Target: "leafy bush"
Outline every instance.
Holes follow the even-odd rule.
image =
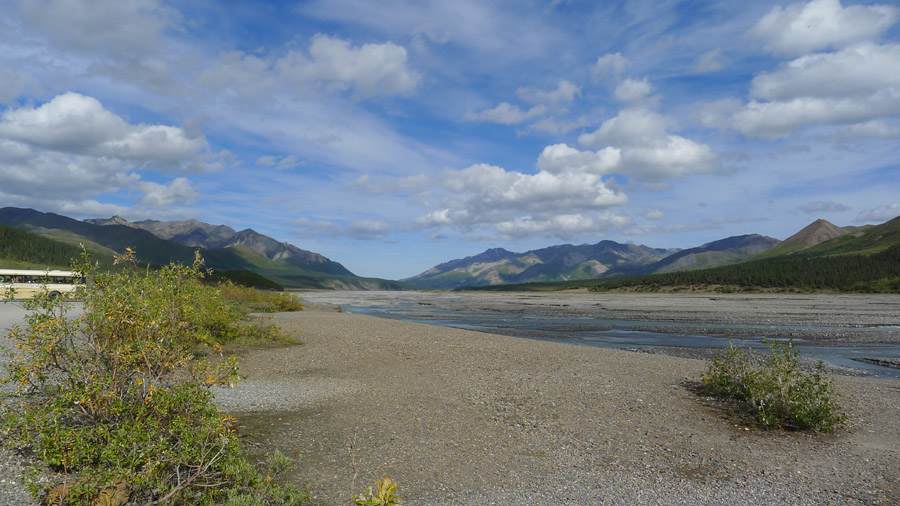
[[[802,368],[792,342],[786,344],[764,339],[772,354],[763,360],[755,360],[748,348],[739,348],[730,343],[726,349],[711,361],[708,373],[702,379],[706,391],[715,396],[736,401],[751,414],[764,426],[770,427],[830,432],[843,423],[846,417],[841,412],[831,380],[824,371],[823,362],[819,362],[813,371],[807,371]]]
[[[305,495],[294,487],[275,486],[272,473],[257,468],[243,458],[231,418],[217,411],[209,386],[233,383],[237,377],[236,360],[221,355],[221,344],[241,335],[240,313],[211,287],[200,284],[202,261],[198,255],[192,268],[173,264],[156,271],[139,271],[131,249],[119,259],[133,268],[98,274],[88,286],[79,288],[85,311],[75,319],[68,316],[69,303],[43,295],[27,302],[26,329],[15,328],[9,336],[17,348],[10,353],[7,380],[17,383],[19,407],[4,414],[2,428],[11,443],[31,449],[51,470],[66,475],[64,484],[53,489],[60,502],[76,505],[96,503],[98,497],[118,489],[137,502],[214,504],[240,499],[252,504],[297,504]],[[216,360],[197,359],[195,350],[210,349]],[[91,265],[86,261],[75,269],[87,275]]]

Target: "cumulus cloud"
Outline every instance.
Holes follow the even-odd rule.
[[[38,107],[28,106],[6,110],[0,117],[0,177],[3,195],[36,200],[51,199],[56,201],[50,208],[62,210],[68,205],[68,209],[98,208],[94,196],[126,189],[134,189],[142,193],[141,204],[151,207],[165,207],[192,202],[196,196],[187,178],[178,178],[167,184],[141,182],[140,172],[148,170],[190,172],[208,171],[217,168],[219,154],[211,153],[208,143],[202,136],[174,126],[133,124],[105,109],[95,98],[67,92]]]
[[[694,173],[712,173],[719,169],[719,161],[710,146],[667,132],[667,127],[674,123],[671,119],[651,111],[640,109],[625,109],[616,116],[604,122],[598,130],[580,135],[578,140],[581,145],[590,148],[614,148],[620,153],[620,161],[613,171],[641,179],[650,180],[681,176]]]
[[[621,149],[607,147],[597,151],[580,151],[565,144],[557,144],[545,147],[538,159],[537,168],[555,174],[574,173],[609,174],[618,166],[621,159]]]
[[[558,163],[535,174],[524,173],[486,164],[478,164],[459,170],[450,170],[417,183],[434,194],[435,202],[430,211],[414,220],[414,226],[421,229],[448,227],[466,230],[489,229],[499,233],[499,223],[505,223],[503,234],[524,233],[528,230],[543,235],[542,224],[571,222],[561,221],[561,216],[581,215],[587,220],[593,220],[594,229],[619,222],[601,219],[609,208],[626,204],[628,197],[612,185],[603,180],[602,175],[589,168]],[[556,150],[567,151],[563,145]]]
[[[103,158],[155,164],[159,167],[192,170],[212,169],[211,165],[202,163],[203,154],[210,149],[205,138],[199,135],[192,135],[182,128],[164,125],[131,124],[107,110],[94,98],[71,92],[58,96],[38,108],[28,107],[7,110],[0,117],[0,137],[25,144],[40,149]]]
[[[649,209],[642,214],[647,219],[656,220],[664,218],[666,214],[662,210],[658,209]]]
[[[194,202],[197,198],[197,194],[188,180],[183,177],[179,177],[167,184],[161,184],[150,182],[140,182],[135,184],[135,187],[143,193],[140,202],[143,206],[151,208],[166,208],[178,205],[186,205]]]
[[[646,144],[649,140],[661,138],[665,135],[666,129],[674,124],[672,118],[644,109],[624,109],[616,116],[607,120],[594,132],[581,134],[578,139],[580,145],[597,148],[606,145],[639,145]]]
[[[652,86],[645,78],[641,80],[630,79],[630,78],[623,81],[615,88],[614,95],[618,100],[628,102],[642,99],[648,96],[653,90]]]
[[[782,101],[803,97],[811,97],[825,99],[837,99],[849,97],[868,97],[888,89],[892,95],[900,95],[900,44],[875,45],[868,42],[835,52],[814,54],[795,59],[783,65],[773,72],[763,73],[753,78],[750,96],[759,100]]]
[[[829,201],[814,201],[799,207],[804,213],[812,214],[826,212],[841,212],[849,210],[850,208],[837,202]]]
[[[874,137],[891,137],[890,128],[878,120],[900,116],[900,44],[895,43],[879,45],[869,41],[858,42],[831,52],[817,53],[798,57],[781,65],[777,69],[757,75],[752,81],[749,101],[745,104],[735,100],[725,100],[705,105],[698,115],[701,122],[708,127],[731,128],[747,136],[772,140],[785,137],[805,127],[816,125],[847,125],[844,134],[860,138],[869,133]],[[893,24],[900,9],[886,11],[885,19]]]
[[[406,48],[390,42],[355,46],[348,41],[319,34],[313,37],[308,54],[294,49],[280,58],[263,58],[255,55],[237,51],[221,54],[218,60],[200,74],[196,81],[201,85],[214,88],[229,89],[241,94],[253,96],[268,92],[301,93],[310,88],[322,87],[327,90],[334,91],[353,89],[360,98],[368,98],[378,95],[394,95],[410,92],[416,88],[421,79],[420,74],[408,68]]]
[[[862,223],[880,223],[885,222],[900,216],[900,203],[894,203],[892,204],[886,205],[871,209],[861,212],[854,221]]]
[[[795,3],[786,7],[776,6],[759,21],[750,32],[750,35],[763,41],[767,49],[777,54],[788,56],[797,56],[824,49],[838,49],[860,41],[873,40],[895,23],[900,15],[900,8],[884,5],[858,5],[843,7],[839,0],[813,0],[807,3]]]
[[[524,109],[507,102],[502,102],[496,107],[478,112],[468,112],[463,118],[469,121],[477,121],[490,122],[508,125],[520,124],[548,114],[565,112],[566,108],[580,94],[581,88],[562,78],[556,89],[548,91],[532,88],[524,87],[517,89],[516,94],[521,100],[530,104],[535,104],[531,108]],[[556,121],[551,118],[544,118],[545,122],[539,127],[533,127],[532,129],[545,131],[550,130],[559,130],[564,129],[563,123],[550,123],[545,120]]]
[[[616,53],[611,53],[600,56],[591,68],[591,73],[594,80],[607,77],[618,78],[623,74],[630,64],[629,60],[618,52]]]

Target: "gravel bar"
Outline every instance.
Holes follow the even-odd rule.
[[[309,486],[317,505],[349,504],[348,498],[387,474],[400,483],[400,494],[407,505],[486,504],[899,504],[900,499],[900,381],[835,376],[835,384],[849,418],[847,427],[833,435],[813,435],[761,430],[734,418],[721,404],[696,393],[697,381],[707,368],[701,360],[522,339],[338,312],[333,309],[312,308],[299,313],[277,315],[274,321],[303,341],[302,345],[249,352],[240,360],[245,381],[222,395],[223,405],[239,418],[242,434],[261,456],[277,450],[302,458],[293,480]]]

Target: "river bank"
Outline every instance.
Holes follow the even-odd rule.
[[[347,504],[347,499],[387,473],[398,482],[405,505],[482,504],[897,504],[900,494],[900,382],[836,376],[836,386],[849,418],[847,427],[835,435],[807,435],[762,431],[733,419],[720,405],[695,393],[696,382],[706,369],[704,361],[521,339],[311,308],[301,313],[276,315],[274,321],[299,337],[303,345],[250,352],[241,359],[242,382],[235,388],[216,393],[223,409],[237,414],[244,434],[261,455],[278,449],[289,455],[303,455],[294,479],[309,484],[320,505]]]

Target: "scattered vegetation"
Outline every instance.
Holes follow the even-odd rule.
[[[739,406],[765,427],[831,432],[843,423],[845,418],[837,401],[832,382],[825,372],[821,360],[813,371],[804,371],[791,341],[786,344],[769,340],[765,340],[772,354],[762,360],[755,358],[749,348],[737,347],[732,344],[711,361],[708,373],[702,379],[705,391],[717,397],[737,402]]]
[[[213,285],[229,282],[238,285],[250,288],[255,288],[264,290],[281,291],[285,290],[283,286],[255,272],[247,270],[220,270],[216,269],[210,274],[204,277],[204,282]]]
[[[302,305],[295,295],[282,292],[261,291],[254,288],[242,286],[227,281],[218,286],[219,292],[225,300],[233,303],[246,312],[259,312],[268,313],[298,311],[302,310]]]
[[[353,497],[355,504],[367,506],[391,506],[403,504],[401,498],[396,495],[398,488],[398,484],[392,481],[388,475],[383,480],[376,482],[376,486],[374,490],[370,488],[364,490],[363,494]]]
[[[49,500],[71,505],[140,503],[262,505],[299,504],[308,496],[294,486],[277,485],[277,474],[289,467],[290,460],[276,455],[264,466],[256,466],[243,457],[232,418],[217,411],[210,386],[234,383],[237,377],[236,360],[222,355],[222,345],[246,335],[278,332],[275,327],[247,327],[240,323],[241,313],[214,288],[198,282],[203,274],[199,253],[191,267],[173,264],[157,270],[138,269],[132,249],[116,260],[131,268],[97,274],[79,296],[85,305],[83,315],[70,318],[68,303],[42,295],[26,303],[30,312],[25,328],[16,328],[9,334],[17,349],[9,351],[8,381],[17,385],[17,392],[3,401],[18,403],[15,409],[5,410],[0,426],[8,443],[32,452],[60,477],[56,485],[45,490],[34,482],[32,492]],[[89,275],[91,267],[86,257],[75,269]],[[196,351],[207,350],[206,358]]]

